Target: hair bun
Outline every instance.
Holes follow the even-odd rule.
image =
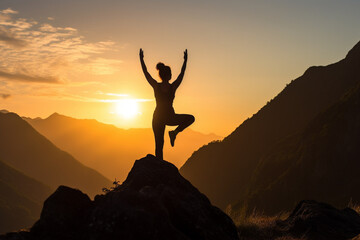
[[[165,66],[165,64],[161,62],[160,62],[156,65],[156,69],[159,70],[164,68]]]

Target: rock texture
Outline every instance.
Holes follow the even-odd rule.
[[[170,163],[156,159],[152,154],[144,158],[136,161],[126,180],[118,187],[104,195],[97,195],[93,201],[80,191],[63,186],[59,187],[45,202],[40,219],[28,232],[24,232],[9,234],[0,239],[24,239],[28,240],[57,239],[79,240],[84,239],[94,240],[119,239],[152,239],[160,240],[177,239],[181,240],[198,239],[238,239],[237,230],[231,219],[216,207],[212,206],[207,197],[201,193],[179,174],[178,169]]]
[[[350,239],[360,234],[360,216],[354,210],[347,208],[339,210],[327,204],[314,201],[306,200],[299,203],[290,215],[285,221],[279,223],[280,228],[285,232],[295,237],[306,239],[327,240],[341,240]]]

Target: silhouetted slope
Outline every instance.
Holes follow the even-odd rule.
[[[111,184],[110,181],[94,170],[83,165],[67,153],[59,149],[48,140],[36,131],[24,120],[14,113],[0,113],[0,159],[27,175],[36,179],[54,188],[62,184],[66,184],[73,187],[79,188],[91,195],[99,193],[103,187]]]
[[[40,213],[43,201],[51,194],[51,189],[47,186],[29,177],[28,177],[4,163],[0,161],[0,233],[3,233],[20,229],[21,228],[30,227],[40,215]]]
[[[360,161],[360,84],[337,103],[311,121],[304,131],[293,136],[292,141],[282,142],[261,161],[249,189],[250,194],[245,198],[245,202],[251,212],[252,207],[270,214],[291,209],[300,199],[314,199],[320,201],[325,201],[340,207],[345,207],[351,200],[355,203],[360,203],[360,179],[359,175]],[[245,205],[243,200],[234,208],[240,208]]]
[[[208,199],[179,174],[178,170],[173,164],[158,159],[149,154],[145,158],[135,161],[134,165],[124,183],[106,194],[96,196],[94,201],[80,191],[61,185],[45,202],[40,219],[31,229],[28,233],[9,234],[0,238],[1,239],[20,239],[27,240],[34,239],[38,240],[47,239],[58,240],[56,239],[79,240],[87,239],[96,240],[128,239],[167,240],[171,239],[178,240],[221,240],[239,239],[235,225],[229,217],[219,209],[211,205]]]
[[[181,169],[181,173],[203,192],[217,205],[222,207],[243,197],[252,175],[261,158],[278,142],[284,138],[302,130],[317,114],[323,111],[333,104],[360,80],[360,41],[349,53],[346,58],[336,63],[323,67],[311,67],[300,77],[291,82],[285,89],[258,112],[249,119],[245,121],[231,134],[222,141],[217,143],[213,143],[200,149],[191,156]]]
[[[153,133],[152,129],[121,129],[111,125],[88,119],[76,119],[55,113],[45,119],[37,118],[35,119],[25,118],[34,128],[60,148],[68,152],[85,165],[95,169],[110,179],[118,178],[116,179],[123,181],[134,162],[134,160],[150,152],[154,152],[155,145]],[[165,138],[166,142],[164,152],[165,159],[180,167],[193,152],[203,145],[220,137],[213,134],[204,134],[188,129],[179,135],[175,148],[170,147],[169,139]],[[138,143],[141,139],[141,144]]]

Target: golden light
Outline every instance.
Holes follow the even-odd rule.
[[[139,107],[138,102],[134,99],[120,99],[116,104],[116,113],[125,119],[131,119],[133,118],[140,113],[139,111]]]

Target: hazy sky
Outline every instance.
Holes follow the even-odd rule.
[[[144,50],[145,61],[152,76],[158,79],[155,65],[159,60],[171,66],[175,78],[180,70],[183,58],[183,51],[186,47],[189,52],[188,68],[183,82],[177,93],[174,105],[177,112],[194,114],[197,120],[191,128],[204,132],[212,132],[225,136],[235,129],[241,122],[252,115],[285,87],[286,83],[299,76],[311,65],[326,65],[342,59],[346,54],[360,39],[360,0],[297,0],[281,1],[277,0],[195,1],[146,0],[142,1],[99,0],[0,0],[0,98],[0,108],[4,108],[24,116],[45,117],[55,112],[79,118],[92,118],[121,127],[151,127],[151,119],[155,104],[152,90],[143,76],[138,59],[138,51],[141,46]],[[127,98],[137,99],[141,113],[129,121],[116,114],[117,101]]]

